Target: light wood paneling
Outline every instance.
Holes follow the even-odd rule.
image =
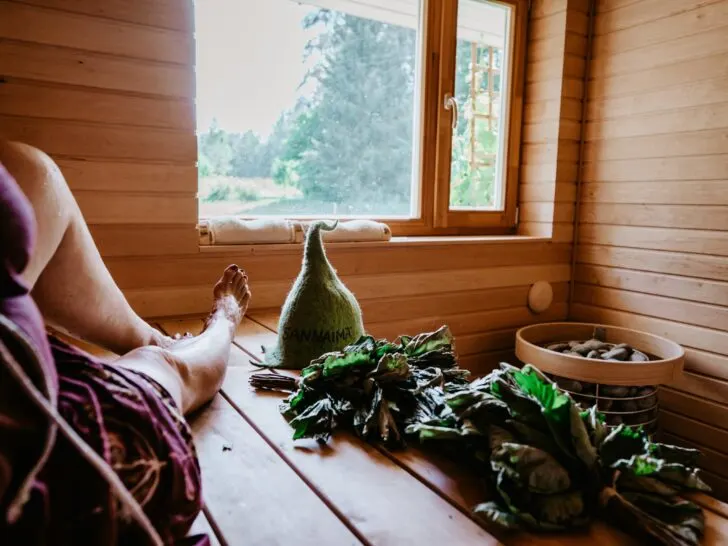
[[[100,54],[85,51],[24,42],[13,42],[0,39],[0,64],[3,68],[4,76],[118,91],[192,99],[194,87],[194,73],[190,67]]]
[[[194,103],[194,55],[192,3],[187,0],[126,0],[16,1],[0,0],[0,136],[34,145],[51,155],[57,162],[74,193],[103,257],[150,256],[149,268],[157,255],[198,254],[196,149]]]
[[[728,0],[641,0],[632,2],[608,0],[598,3],[590,78],[588,82],[582,199],[578,217],[574,299],[569,313],[573,319],[600,321],[662,334],[687,347],[686,374],[661,392],[662,414],[661,423],[667,438],[677,438],[707,450],[704,465],[717,493],[725,498],[728,454],[728,244],[728,97],[725,92],[728,75],[728,56]]]
[[[0,7],[0,34],[6,39],[77,49],[120,56],[181,64],[192,64],[194,53],[194,44],[189,32],[168,30],[108,20],[104,18],[77,14],[13,2],[1,2]]]
[[[124,0],[105,0],[101,3],[97,0],[23,0],[24,3],[33,5],[53,8],[73,13],[84,14],[102,18],[188,32],[192,25],[193,9],[193,2],[189,0],[138,0],[134,1]]]
[[[521,165],[521,185],[519,189],[519,234],[532,236],[551,237],[554,241],[569,242],[573,241],[573,226],[576,194],[575,189],[580,158],[584,80],[587,60],[588,2],[568,0],[553,2],[535,1],[532,6],[533,18],[529,34],[528,63]]]
[[[129,125],[137,127],[158,127],[184,130],[188,132],[195,129],[194,110],[191,102],[183,99],[154,98],[135,96],[50,84],[43,85],[37,82],[9,80],[0,85],[0,114],[59,120],[70,120],[106,124]]]

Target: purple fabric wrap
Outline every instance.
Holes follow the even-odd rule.
[[[35,228],[32,208],[7,171],[0,164],[0,313],[11,321],[33,345],[39,358],[21,360],[23,354],[7,331],[0,331],[3,341],[35,386],[57,406],[59,413],[74,429],[115,471],[139,503],[167,545],[210,546],[207,536],[185,537],[202,506],[200,471],[188,426],[169,395],[160,385],[144,375],[103,362],[46,334],[42,318],[21,276],[30,258],[35,237]],[[7,507],[53,437],[49,432],[53,426],[29,401],[0,360],[0,542],[3,546],[80,545],[146,545],[148,540],[135,522],[126,519],[105,481],[64,437],[57,435],[49,457],[32,483],[29,498],[16,522],[9,524],[5,519]]]
[[[58,410],[64,418],[115,471],[143,508],[166,544],[180,544],[201,509],[201,482],[200,471],[188,426],[169,395],[162,387],[145,375],[103,362],[53,337],[49,337],[52,353],[58,370],[59,382]],[[59,435],[50,458],[38,477],[38,485],[24,511],[23,518],[14,526],[18,544],[54,544],[64,545],[87,544],[148,544],[136,523],[122,521],[119,504],[112,496],[106,483],[82,458],[74,447]],[[196,545],[208,544],[199,536]]]

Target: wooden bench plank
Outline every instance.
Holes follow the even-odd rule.
[[[232,403],[321,497],[337,509],[365,539],[373,544],[397,546],[446,543],[496,545],[498,541],[460,511],[374,447],[347,433],[339,433],[324,447],[313,441],[292,441],[292,430],[277,410],[281,395],[263,391],[255,392],[248,386],[248,376],[258,369],[250,363],[250,353],[258,353],[261,342],[267,345],[275,341],[275,334],[250,321],[245,321],[238,330],[223,391]],[[280,506],[294,506],[299,510],[301,505],[298,500],[290,500]],[[175,331],[175,324],[163,323],[164,329],[171,333]],[[183,329],[191,331],[191,324],[185,321]]]
[[[190,420],[203,474],[203,493],[208,510],[227,544],[305,545],[334,544],[362,544],[328,508],[222,396],[218,394],[213,402]],[[296,510],[285,510],[288,506]]]

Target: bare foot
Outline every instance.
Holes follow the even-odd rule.
[[[214,320],[218,318],[223,318],[231,322],[234,330],[239,325],[246,311],[251,297],[251,293],[248,284],[248,279],[247,274],[236,265],[232,264],[226,268],[221,278],[216,284],[213,289],[213,293],[214,301],[212,310],[206,322],[206,327]]]
[[[169,345],[145,346],[130,352],[117,361],[117,365],[124,366],[145,373],[156,380],[168,390],[183,411],[187,414],[213,398],[218,391],[224,378],[235,332],[243,317],[251,297],[246,274],[235,265],[230,265],[213,289],[214,302],[211,313],[206,320],[204,330],[200,335],[178,339],[167,337]]]

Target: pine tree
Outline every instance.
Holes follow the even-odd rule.
[[[314,98],[297,114],[292,135],[288,139],[285,157],[292,163],[298,185],[307,198],[329,202],[351,204],[339,213],[378,212],[383,203],[398,203],[402,213],[408,212],[412,172],[412,159],[416,31],[340,13],[321,10],[306,18],[304,27],[324,26],[324,30],[308,48],[309,55],[318,55],[320,59],[308,76],[317,82],[317,91]]]

